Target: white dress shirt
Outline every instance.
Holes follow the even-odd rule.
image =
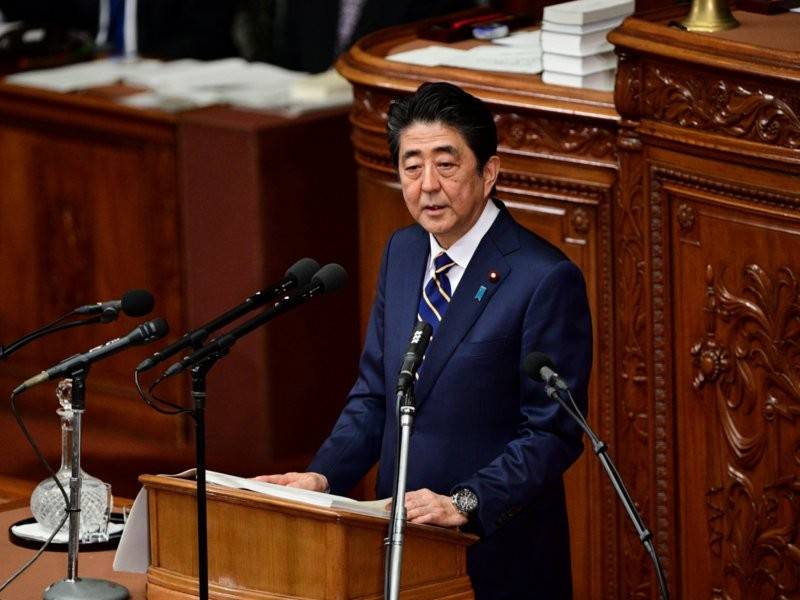
[[[494,222],[500,211],[491,198],[487,202],[485,207],[478,220],[469,231],[446,250],[441,247],[433,234],[429,233],[430,249],[428,263],[423,282],[423,288],[432,277],[434,270],[434,264],[433,260],[440,252],[445,251],[450,258],[456,263],[447,272],[447,277],[450,283],[451,292],[454,293],[467,267],[479,244]]]

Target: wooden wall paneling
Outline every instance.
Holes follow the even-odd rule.
[[[800,21],[795,14],[771,20],[764,16],[737,13],[744,23],[736,32],[709,36],[689,34],[665,27],[665,23],[630,19],[610,36],[620,57],[615,100],[623,117],[620,147],[631,162],[621,162],[623,206],[634,208],[617,220],[621,233],[634,233],[630,267],[638,263],[647,304],[642,330],[646,350],[640,363],[651,384],[642,396],[655,418],[651,458],[632,469],[654,486],[657,546],[669,569],[673,596],[680,598],[788,598],[798,596],[797,531],[798,432],[795,423],[797,390],[800,386],[796,354],[797,260],[799,152],[796,50],[787,51],[793,40],[779,35],[782,27],[794,28]],[[636,582],[623,577],[623,594],[631,594]],[[758,30],[774,32],[759,38]]]
[[[676,442],[686,456],[678,462],[680,513],[685,518],[678,554],[682,557],[682,592],[687,597],[791,597],[800,591],[800,581],[793,556],[799,511],[795,500],[799,472],[796,451],[800,434],[795,423],[799,383],[796,342],[800,298],[796,284],[799,213],[785,210],[791,206],[800,207],[796,176],[783,176],[782,192],[752,186],[761,174],[747,167],[729,168],[704,160],[689,167],[676,158],[666,167],[659,164],[651,169],[659,191],[656,199],[670,216],[670,235],[674,258],[674,303],[683,318],[675,323]],[[725,172],[725,182],[707,174]]]
[[[140,286],[151,290],[158,301],[155,313],[166,317],[173,327],[182,327],[182,309],[178,243],[176,166],[173,119],[151,114],[137,115],[125,109],[100,109],[91,101],[0,85],[0,176],[5,184],[0,192],[0,239],[0,277],[4,282],[0,303],[2,339],[5,344],[82,304],[116,298],[129,289]],[[129,494],[136,490],[137,461],[178,454],[186,447],[185,431],[178,423],[162,424],[137,396],[132,385],[132,369],[149,350],[140,348],[95,365],[89,377],[84,442],[85,469],[113,483],[115,492]],[[70,355],[127,332],[141,320],[122,317],[114,324],[75,329],[36,342],[0,365],[0,383],[8,391],[20,381]],[[60,438],[53,384],[45,384],[29,392],[19,401],[27,421],[51,461],[57,464],[60,453]],[[0,471],[8,475],[41,479],[46,475],[11,418],[9,408],[3,408],[0,423],[7,435],[9,450]]]
[[[219,469],[243,474],[302,469],[331,429],[355,377],[359,338],[357,325],[358,280],[355,178],[346,111],[339,110],[293,118],[213,108],[186,115],[180,126],[180,152],[184,197],[188,312],[190,327],[197,327],[272,282],[281,279],[287,267],[306,255],[322,263],[339,262],[350,273],[346,289],[317,299],[276,320],[243,339],[209,375],[208,432],[209,464]]]

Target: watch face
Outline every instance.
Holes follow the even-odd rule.
[[[477,507],[478,501],[476,495],[471,490],[463,489],[456,492],[454,496],[454,503],[457,509],[464,514],[468,514],[474,511]]]

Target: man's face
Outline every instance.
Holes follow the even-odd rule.
[[[403,130],[400,137],[399,154],[399,166],[400,181],[406,205],[413,218],[427,231],[434,235],[442,248],[448,248],[471,228],[480,216],[497,177],[499,158],[493,155],[479,174],[477,167],[477,159],[464,138],[456,129],[438,122],[431,123],[415,122]]]

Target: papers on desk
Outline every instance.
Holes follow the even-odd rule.
[[[123,97],[118,101],[131,106],[175,111],[215,104],[228,104],[249,108],[274,109],[297,112],[338,105],[346,105],[352,102],[351,85],[337,74],[310,75],[285,69],[264,63],[249,63],[239,57],[206,62],[190,59],[167,62],[137,59],[131,60],[109,59],[88,62],[56,68],[14,74],[5,79],[10,83],[35,87],[63,93],[118,83],[149,89],[138,94]]]
[[[542,69],[541,62],[541,49],[538,43],[531,45],[531,38],[520,42],[516,45],[482,45],[467,50],[463,50],[437,45],[394,54],[386,57],[390,60],[424,66],[450,66],[476,70],[531,74],[539,73]]]
[[[206,475],[207,483],[235,489],[241,489],[260,493],[270,497],[298,502],[324,508],[338,509],[359,514],[388,518],[390,514],[384,507],[389,500],[380,500],[372,502],[361,502],[346,497],[278,485],[211,471],[207,471]]]

